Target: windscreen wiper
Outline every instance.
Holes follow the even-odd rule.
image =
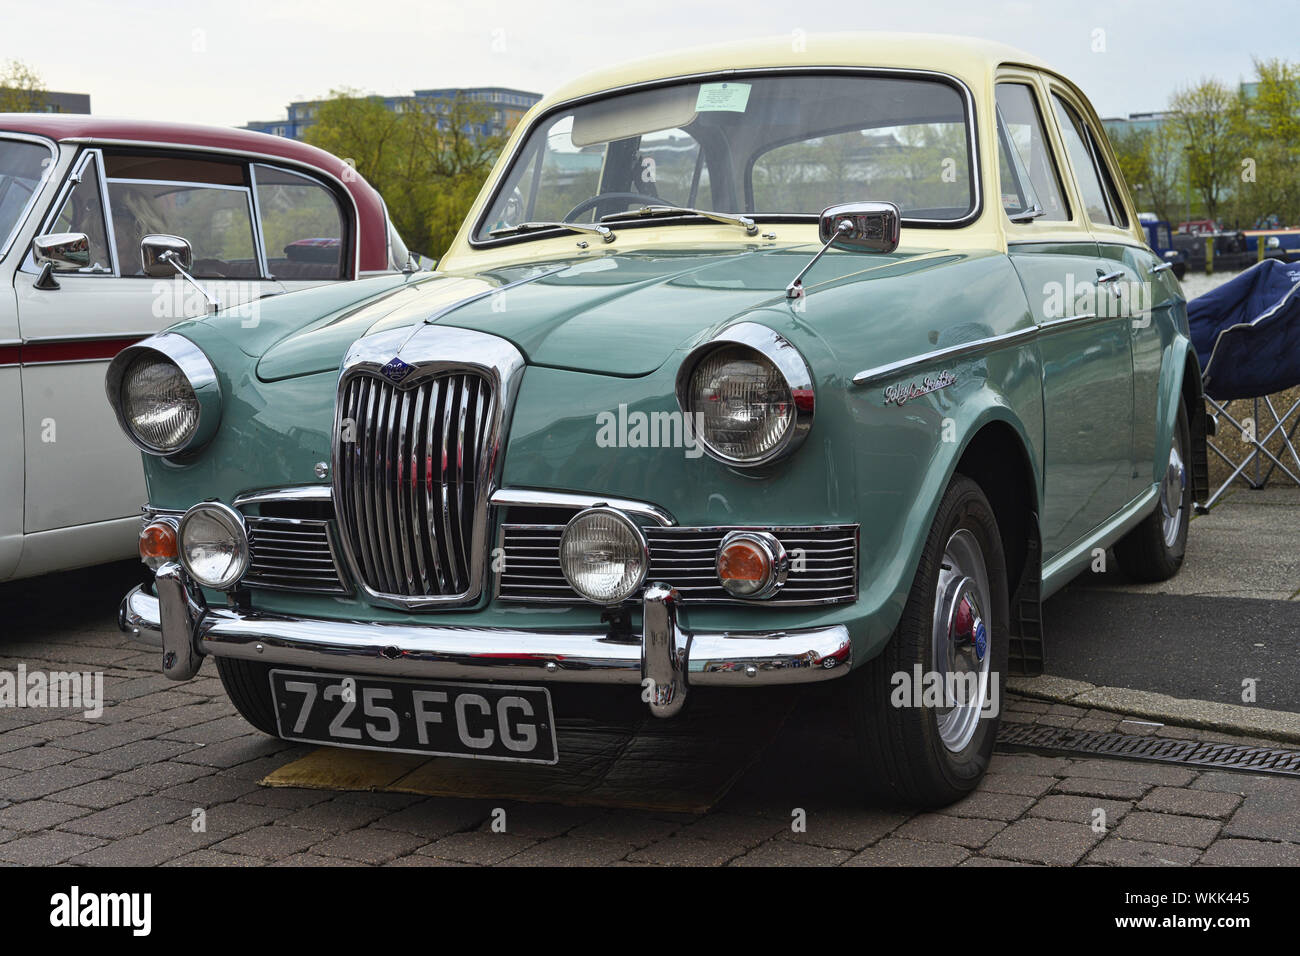
[[[555,221],[529,221],[506,227],[491,230],[489,234],[494,237],[523,234],[524,233],[549,229],[566,229],[577,232],[598,235],[607,243],[615,240],[616,236],[608,227],[596,224]]]
[[[601,217],[601,222],[615,221],[632,217],[643,217],[681,215],[693,215],[702,217],[716,222],[743,226],[748,236],[758,233],[758,227],[754,220],[746,216],[672,205],[646,205],[638,210],[612,214]]]

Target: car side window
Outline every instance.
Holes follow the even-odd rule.
[[[253,171],[258,211],[268,269],[271,275],[283,280],[339,279],[344,277],[344,219],[338,202],[331,190],[315,179],[276,167],[254,164]]]
[[[1069,207],[1063,196],[1060,179],[1044,129],[1043,122],[1032,89],[1025,83],[1005,82],[997,84],[996,99],[1000,123],[998,135],[1000,167],[1003,176],[1002,199],[1004,210],[1010,215],[1027,211],[1035,199],[1044,213],[1038,219],[1050,221],[1068,221],[1071,217]],[[1020,171],[1028,175],[1028,189],[1020,181]]]
[[[114,242],[122,276],[145,276],[140,251],[140,240],[151,234],[176,235],[189,241],[193,251],[193,274],[201,278],[259,279],[261,271],[253,230],[251,195],[244,164],[178,156],[120,154],[105,156],[106,178]]]
[[[1110,211],[1092,149],[1089,144],[1087,129],[1073,108],[1061,99],[1059,95],[1054,94],[1053,98],[1057,117],[1069,157],[1089,220],[1096,224],[1114,225],[1115,221]]]
[[[75,174],[79,179],[67,195],[48,231],[58,233],[84,233],[89,241],[90,265],[76,271],[90,273],[112,273],[112,266],[102,199],[101,177],[97,153],[88,153]]]
[[[1094,128],[1089,124],[1085,124],[1091,149],[1101,176],[1105,190],[1113,224],[1122,227],[1128,227],[1127,216],[1119,196],[1119,191],[1112,176],[1111,170],[1106,161]]]

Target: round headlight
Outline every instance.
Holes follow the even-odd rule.
[[[700,362],[691,379],[690,406],[697,414],[703,440],[723,457],[744,461],[763,460],[781,445],[794,420],[793,394],[778,368],[762,355],[745,346],[727,345],[714,351]]]
[[[128,366],[123,376],[121,388],[122,411],[126,423],[137,440],[153,449],[166,453],[180,450],[192,438],[198,426],[200,407],[195,391],[178,365],[159,353],[144,352]]]
[[[177,334],[164,332],[122,350],[110,363],[105,378],[107,397],[124,432],[144,452],[158,456],[170,456],[201,446],[213,436],[221,416],[221,395],[215,371],[204,353],[192,342]]]
[[[249,564],[249,545],[242,516],[224,504],[213,502],[205,502],[194,506],[182,517],[177,530],[178,551],[181,564],[194,579],[204,586],[221,590],[230,589],[242,578]]]
[[[648,546],[640,529],[625,514],[610,508],[597,507],[581,512],[569,522],[560,539],[560,563],[565,578],[574,590],[588,600],[601,605],[619,604],[634,594],[644,582],[649,562]]]
[[[740,323],[723,331],[717,338],[697,348],[682,365],[677,382],[677,397],[692,435],[713,458],[739,467],[761,465],[777,460],[795,450],[811,428],[814,400],[811,372],[796,347],[773,330],[755,323]]]

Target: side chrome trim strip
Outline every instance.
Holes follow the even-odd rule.
[[[677,524],[675,518],[667,511],[649,503],[615,497],[586,494],[520,489],[503,488],[495,491],[491,497],[490,504],[497,506],[556,508],[583,510],[603,505],[648,519],[663,527],[671,527]]]
[[[967,357],[997,348],[1020,343],[1036,337],[1040,330],[1038,325],[1024,329],[976,340],[937,350],[859,372],[853,378],[853,385],[861,386],[886,378],[894,377],[913,367],[932,364]]]

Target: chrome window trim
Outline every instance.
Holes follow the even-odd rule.
[[[669,512],[652,504],[635,500],[584,493],[559,492],[524,489],[503,488],[495,491],[490,498],[490,504],[501,507],[532,507],[585,510],[603,505],[649,520],[662,527],[676,526],[676,520]]]
[[[903,217],[900,225],[942,228],[960,228],[976,222],[983,213],[982,157],[979,147],[978,118],[974,96],[965,82],[956,76],[942,71],[895,67],[804,65],[805,66],[731,68],[677,75],[618,86],[558,102],[532,118],[527,129],[519,134],[514,151],[499,164],[500,176],[490,184],[491,191],[467,236],[467,243],[472,249],[493,248],[538,238],[556,238],[566,234],[564,230],[540,230],[529,234],[482,240],[476,239],[530,136],[538,127],[556,113],[608,97],[655,88],[718,78],[732,79],[745,76],[798,74],[853,75],[921,78],[950,84],[962,96],[967,118],[967,147],[971,162],[972,208],[963,218],[951,220],[933,220]],[[802,214],[746,212],[757,221],[803,221],[805,215],[810,224],[817,224],[817,213]],[[652,224],[663,225],[662,219]]]
[[[339,533],[348,574],[371,602],[409,610],[470,605],[485,592],[489,565],[487,555],[491,520],[488,505],[503,468],[503,438],[507,434],[526,362],[518,349],[506,339],[480,331],[421,323],[413,330],[401,327],[358,339],[346,353],[338,379],[331,445],[331,487],[335,487],[344,473],[339,454],[341,439],[338,408],[352,379],[367,374],[403,390],[445,373],[477,374],[492,388],[491,424],[483,446],[486,458],[481,472],[476,474],[473,530],[467,550],[470,564],[467,589],[457,594],[412,596],[383,593],[368,586],[347,532]],[[394,357],[415,367],[399,384],[379,373]],[[336,522],[343,523],[336,507]]]
[[[49,138],[37,135],[16,132],[0,131],[0,140],[10,140],[33,143],[45,146],[50,152],[50,162],[46,165],[44,174],[16,219],[10,233],[0,243],[0,260],[4,260],[16,241],[18,235],[37,206],[46,186],[53,181],[53,174],[59,164],[59,152],[56,143]]]
[[[203,153],[241,158],[248,164],[257,161],[273,166],[292,167],[316,178],[328,178],[337,188],[333,191],[346,197],[352,208],[351,231],[353,235],[353,261],[352,278],[360,278],[361,247],[360,216],[355,197],[340,178],[322,167],[286,157],[253,151],[210,146],[199,146],[192,143],[179,142],[90,137],[71,137],[60,141],[68,143],[143,149],[162,149],[193,154]]]
[[[801,352],[783,336],[766,325],[747,321],[736,323],[720,331],[710,339],[696,347],[682,360],[676,375],[675,394],[678,405],[684,417],[685,430],[693,434],[695,422],[689,403],[689,384],[699,363],[711,352],[724,345],[737,344],[746,346],[762,354],[781,372],[791,393],[794,415],[793,421],[776,447],[757,459],[739,459],[720,452],[701,434],[694,437],[709,456],[724,464],[739,468],[755,468],[768,465],[792,455],[805,440],[813,425],[816,403],[815,386],[811,369]],[[799,407],[796,392],[804,392],[811,396],[811,408]]]
[[[100,199],[105,226],[105,236],[108,247],[109,270],[96,272],[82,271],[57,273],[59,279],[86,277],[119,277],[115,241],[103,172],[104,165],[101,150],[90,148],[84,150],[75,158],[54,200],[46,210],[43,220],[36,233],[37,237],[50,232],[72,191],[80,184],[85,168],[93,159],[98,165]],[[30,249],[20,267],[20,271],[33,272],[35,268]]]
[[[861,371],[854,375],[852,382],[853,386],[863,386],[879,380],[896,376],[912,368],[975,355],[995,348],[1017,344],[1035,338],[1040,332],[1038,325],[1025,328],[940,349]]]
[[[122,350],[110,363],[105,376],[105,389],[109,403],[123,432],[142,451],[155,457],[172,458],[203,446],[215,433],[222,415],[222,393],[214,367],[201,348],[179,334],[164,332],[145,339]],[[120,400],[122,377],[133,360],[145,351],[157,352],[176,364],[185,375],[200,405],[199,421],[191,438],[180,448],[165,451],[149,446],[136,437],[125,419]]]

